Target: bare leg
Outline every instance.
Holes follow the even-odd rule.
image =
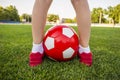
[[[35,0],[35,3],[33,8],[32,19],[32,31],[33,41],[33,45],[32,50],[29,56],[29,65],[32,67],[36,66],[42,63],[43,60],[42,59],[44,56],[44,51],[42,43],[41,43],[43,39],[44,33],[44,29],[46,22],[47,13],[49,8],[52,1],[53,0]]]
[[[32,17],[32,30],[33,42],[36,44],[38,44],[42,42],[44,33],[44,28],[45,26],[47,13],[50,5],[52,1],[53,0],[35,0],[35,3],[33,8]]]
[[[76,13],[76,17],[77,21],[79,34],[80,40],[79,41],[81,46],[86,47],[90,46],[89,45],[90,31],[91,31],[90,28],[91,21],[90,16],[90,12],[87,0],[71,0],[72,3]]]
[[[86,64],[87,66],[91,66],[92,64],[92,54],[90,50],[89,45],[90,31],[91,31],[90,28],[91,21],[90,16],[90,12],[87,0],[71,0],[72,3],[76,13],[76,17],[78,26],[79,36],[80,37],[79,40],[80,45],[79,48],[79,55],[78,53],[80,60],[80,62]]]

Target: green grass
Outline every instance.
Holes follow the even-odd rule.
[[[90,44],[92,52],[93,52],[93,64],[91,67],[87,67],[80,63],[79,64],[79,59],[76,57],[70,61],[66,62],[55,62],[51,60],[46,57],[44,58],[44,62],[40,65],[36,67],[31,68],[28,64],[29,60],[29,54],[31,50],[32,44],[31,26],[29,25],[0,25],[0,80],[119,80],[120,78],[120,28],[105,28],[101,27],[97,28],[98,27],[92,27]],[[46,30],[51,26],[46,26],[46,27],[45,31]],[[77,32],[77,27],[75,27],[74,28]]]

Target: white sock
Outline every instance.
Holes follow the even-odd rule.
[[[40,52],[42,55],[44,51],[43,47],[43,43],[38,44],[34,44],[33,42],[32,53],[35,53]]]
[[[90,53],[90,49],[89,46],[85,48],[80,45],[79,46],[79,52],[80,54],[84,52],[86,53]]]

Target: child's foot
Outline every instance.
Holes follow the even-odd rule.
[[[80,44],[79,46],[79,51],[78,55],[80,59],[80,62],[86,64],[84,65],[91,66],[92,64],[92,54],[88,45],[88,47],[82,47]]]
[[[81,53],[78,54],[80,59],[80,62],[88,66],[91,66],[92,64],[92,53],[91,52],[89,53],[82,52],[84,53],[79,54]]]
[[[44,54],[43,44],[42,43],[38,44],[34,44],[33,42],[33,45],[32,50],[29,56],[29,64],[31,67],[36,66],[42,63],[42,61]]]
[[[36,53],[30,53],[29,58],[29,65],[32,67],[36,66],[42,63],[42,60],[44,55],[38,52]]]

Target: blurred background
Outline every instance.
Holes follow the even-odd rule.
[[[92,26],[112,26],[110,27],[116,26],[120,26],[120,0],[109,0],[111,1],[103,0],[88,0],[91,13]],[[4,0],[0,0],[0,23],[31,23],[31,19],[32,9],[34,4],[34,0]],[[71,0],[53,0],[53,2],[48,12],[47,20],[47,24],[65,23],[70,24],[76,25],[76,18],[74,10],[71,3]]]

